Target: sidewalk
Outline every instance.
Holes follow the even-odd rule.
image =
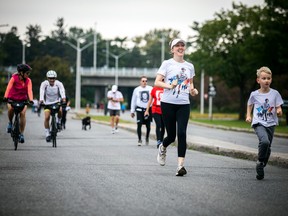
[[[189,149],[216,154],[237,158],[252,160],[256,161],[258,152],[257,148],[252,148],[236,144],[231,142],[219,141],[215,142],[215,140],[208,138],[192,135],[187,134],[187,144]],[[270,164],[283,167],[288,168],[288,153],[277,153],[272,151],[269,161],[269,165]],[[132,122],[130,123],[124,123],[120,121],[119,128],[127,130],[136,133],[137,128],[136,127],[136,120],[130,117],[129,111],[126,111],[126,113],[121,115],[120,119]],[[155,125],[153,124],[151,125],[150,140],[150,146],[153,142],[155,139],[155,145],[156,147],[156,142]],[[91,110],[90,115],[103,115],[103,111],[97,113],[96,110]],[[94,121],[100,124],[110,125],[110,123],[101,121]],[[85,114],[84,109],[79,112]],[[143,129],[143,134],[145,131]]]

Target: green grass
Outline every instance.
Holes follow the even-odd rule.
[[[190,119],[192,121],[206,124],[223,126],[225,127],[232,128],[236,128],[247,129],[247,130],[251,129],[251,128],[250,124],[244,121],[242,121],[238,120],[238,114],[232,113],[229,114],[225,113],[217,113],[213,114],[213,118],[211,121],[208,117],[208,114],[202,114],[202,115],[198,112],[191,112]],[[275,132],[283,134],[288,134],[288,127],[287,127],[285,122],[284,121],[280,121],[278,126],[276,126],[275,131]],[[94,120],[106,122],[110,122],[110,116],[98,115],[90,117]],[[83,114],[78,114],[79,118],[83,118],[87,115]],[[121,118],[121,123],[131,123],[130,121],[126,121],[122,119]]]
[[[213,125],[217,125],[224,126],[230,128],[235,128],[248,129],[246,130],[251,129],[251,124],[247,123],[247,122],[234,119],[212,119],[214,120],[199,118],[201,119],[194,118],[190,119],[195,122],[199,122],[201,123]],[[285,122],[284,121],[280,121],[278,126],[276,126],[275,131],[277,133],[288,134],[288,127],[287,127]]]

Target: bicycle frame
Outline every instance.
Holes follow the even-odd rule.
[[[57,147],[57,141],[56,139],[58,130],[57,126],[56,115],[58,112],[60,108],[60,103],[54,103],[56,104],[46,105],[46,106],[50,111],[51,120],[50,125],[50,130],[52,145],[52,147]]]
[[[14,150],[16,151],[18,147],[20,131],[20,120],[19,122],[20,116],[19,118],[20,113],[24,108],[29,103],[25,101],[20,102],[11,100],[8,100],[8,103],[11,104],[12,107],[14,111],[14,120],[12,124],[11,136],[14,144]]]

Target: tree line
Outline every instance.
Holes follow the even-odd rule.
[[[272,88],[276,88],[284,98],[288,98],[287,81],[288,76],[286,70],[288,62],[287,42],[288,38],[288,21],[287,16],[288,2],[280,0],[265,0],[265,5],[249,7],[241,3],[237,4],[233,3],[231,10],[222,10],[215,13],[214,18],[203,23],[192,22],[190,27],[194,30],[195,34],[190,36],[187,41],[187,47],[191,47],[186,55],[186,59],[194,64],[196,71],[196,86],[200,84],[200,72],[205,71],[206,76],[213,76],[217,90],[217,95],[214,100],[216,109],[220,111],[239,111],[239,119],[244,119],[247,100],[250,92],[258,87],[256,81],[256,70],[262,66],[267,66],[272,70],[273,76]],[[13,26],[8,33],[0,33],[0,67],[15,66],[22,62],[23,42],[25,46],[25,61],[33,67],[33,90],[37,96],[40,84],[43,80],[47,71],[52,69],[58,72],[59,79],[65,81],[65,85],[70,93],[70,97],[74,97],[75,85],[76,51],[66,43],[76,44],[77,38],[86,37],[83,46],[93,41],[94,29],[85,30],[78,27],[72,27],[66,31],[64,17],[56,19],[55,28],[50,35],[42,36],[41,25],[28,25],[24,40],[21,39],[17,31],[17,27]],[[157,68],[161,65],[162,40],[165,39],[164,53],[165,59],[170,58],[169,41],[173,38],[182,36],[179,31],[172,29],[154,29],[142,36],[136,36],[129,42],[127,37],[121,38],[117,37],[112,40],[106,39],[97,31],[97,67],[115,67],[114,58],[107,56],[107,46],[111,54],[118,55],[127,52],[119,61],[119,67],[134,67]],[[86,67],[93,67],[93,45],[82,51],[81,66]],[[7,74],[1,68],[0,92],[3,96]],[[92,91],[87,91],[81,95],[85,98],[93,98]]]

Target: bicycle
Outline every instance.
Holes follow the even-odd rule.
[[[14,122],[12,124],[11,135],[14,145],[14,150],[16,151],[18,147],[20,132],[20,120],[19,122],[20,115],[19,117],[20,112],[24,109],[25,105],[27,105],[30,103],[27,101],[18,102],[20,101],[14,101],[10,99],[6,102],[9,103],[13,107],[14,113]]]
[[[50,125],[50,134],[52,143],[52,147],[56,148],[57,146],[57,133],[62,129],[58,129],[57,124],[56,118],[56,114],[58,114],[60,107],[60,106],[65,107],[65,104],[60,104],[62,103],[58,102],[53,104],[47,105],[43,105],[46,107],[43,109],[49,109],[50,111],[51,118]]]

